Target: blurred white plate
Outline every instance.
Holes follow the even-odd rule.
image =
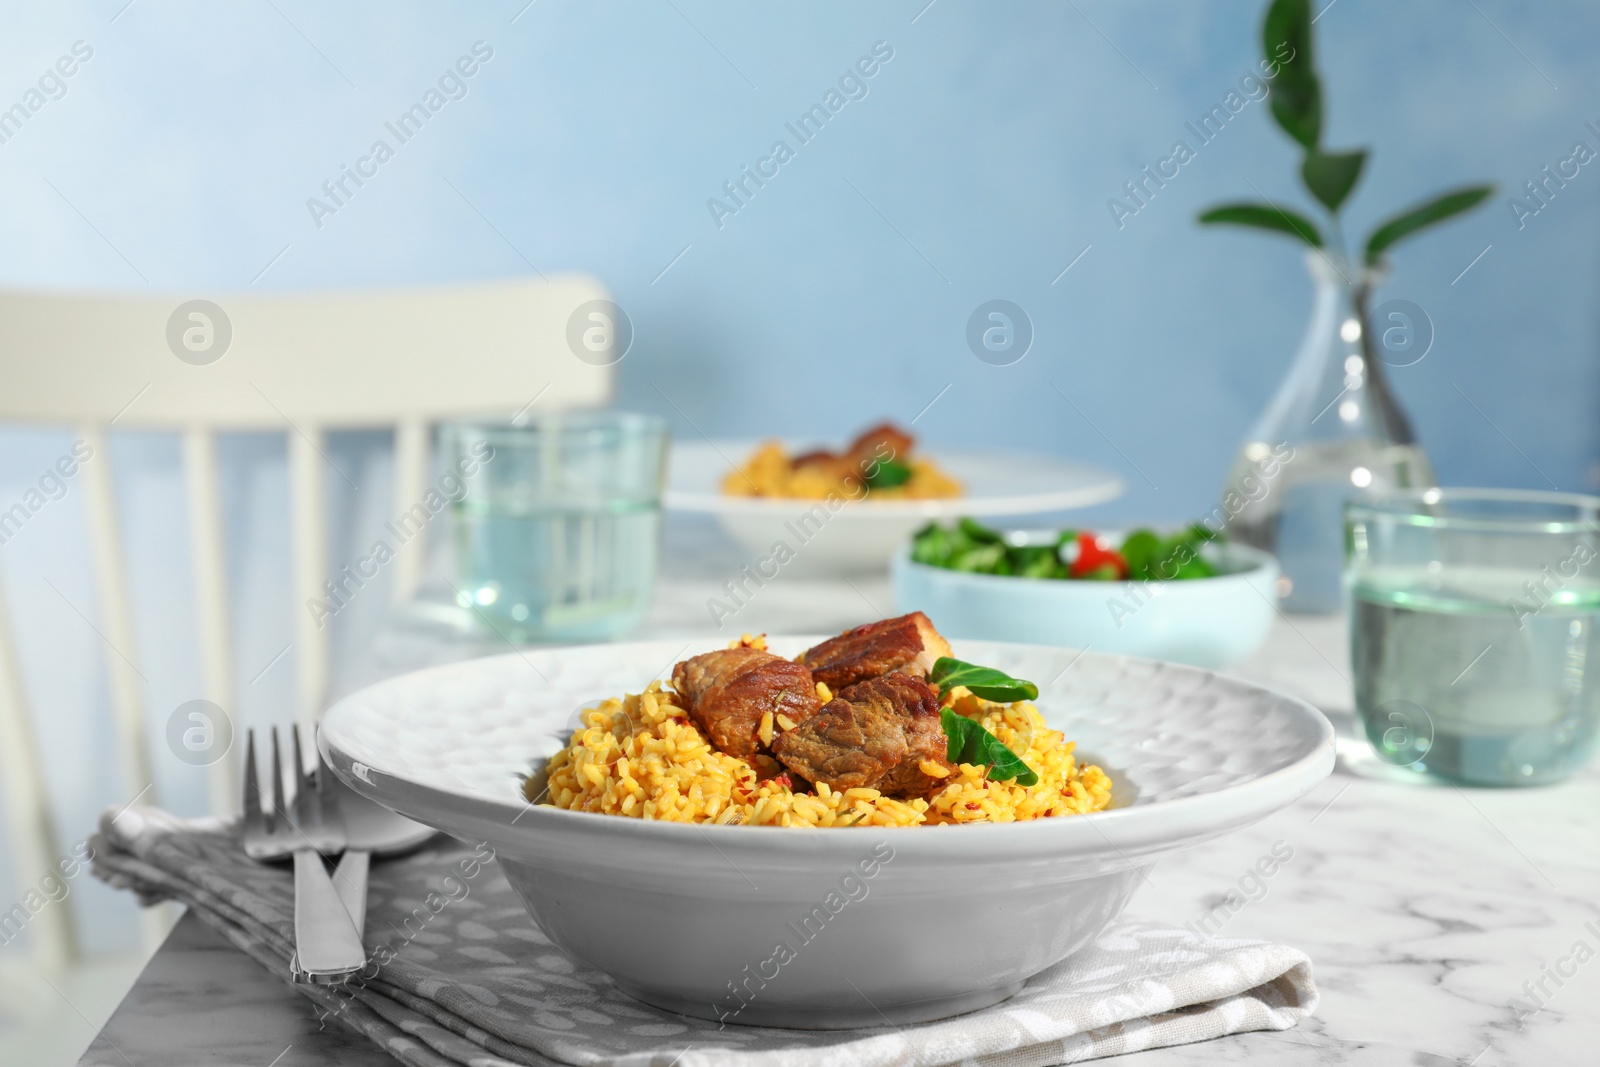
[[[673,444],[664,504],[672,510],[715,514],[724,530],[752,554],[785,572],[817,574],[881,570],[917,529],[933,520],[948,520],[960,516],[1025,516],[1093,505],[1117,498],[1125,488],[1122,479],[1103,469],[1039,454],[930,450],[927,455],[965,486],[965,496],[938,500],[846,501],[831,511],[824,501],[727,496],[720,484],[729,471],[742,465],[760,443],[755,440]],[[807,450],[807,445],[783,441],[790,455]],[[776,548],[781,541],[792,558]]]

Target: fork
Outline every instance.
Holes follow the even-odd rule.
[[[257,862],[293,857],[295,873],[295,959],[290,967],[297,981],[336,983],[365,967],[365,950],[320,856],[338,852],[344,847],[344,833],[335,802],[328,797],[325,786],[326,772],[318,754],[316,770],[310,775],[305,771],[298,728],[293,728],[293,776],[295,788],[291,809],[284,806],[282,796],[283,780],[277,727],[271,729],[270,809],[262,810],[255,755],[253,729],[247,733],[243,828],[245,853]]]

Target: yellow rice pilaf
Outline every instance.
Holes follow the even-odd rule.
[[[906,800],[884,797],[875,789],[857,788],[836,792],[819,783],[815,794],[797,793],[777,780],[759,781],[747,763],[716,750],[669,689],[655,681],[642,693],[613,698],[585,711],[568,747],[549,760],[547,803],[565,809],[679,822],[792,826],[904,826],[1019,821],[1104,810],[1111,800],[1111,781],[1097,765],[1079,765],[1073,756],[1075,744],[1048,727],[1032,703],[997,704],[958,689],[953,691],[953,710],[978,721],[1038,773],[1039,781],[1032,787],[986,779],[987,767],[962,764],[949,774],[947,784],[927,798]],[[787,728],[785,723],[762,721],[762,732]],[[930,762],[924,769],[944,771]]]

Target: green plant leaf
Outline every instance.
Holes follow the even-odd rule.
[[[1038,784],[1038,775],[1027,764],[977,722],[946,708],[941,710],[941,723],[948,740],[946,758],[951,762],[977,766],[988,765],[987,778],[998,781],[1015,779],[1022,787]]]
[[[1301,167],[1301,176],[1308,190],[1332,213],[1337,212],[1360,178],[1367,156],[1365,149],[1339,153],[1327,153],[1314,149],[1306,154]]]
[[[1472,209],[1494,193],[1496,188],[1491,183],[1467,187],[1440,195],[1391,218],[1378,227],[1368,239],[1365,252],[1365,260],[1368,265],[1377,265],[1386,249],[1417,232]]]
[[[876,464],[875,468],[866,476],[865,481],[869,488],[874,489],[897,487],[906,483],[912,476],[912,470],[910,466],[894,460],[885,460]]]
[[[964,686],[975,695],[989,700],[1008,703],[1038,697],[1038,688],[1034,683],[1016,678],[996,669],[975,665],[949,657],[939,657],[928,675],[929,682],[938,688],[941,698],[956,686]]]
[[[1282,129],[1308,150],[1315,150],[1320,138],[1322,114],[1322,92],[1313,59],[1313,19],[1309,0],[1273,0],[1263,21],[1262,34],[1263,52],[1269,64],[1277,64],[1278,71],[1270,80],[1271,92],[1269,103],[1271,112]]]
[[[1284,233],[1298,238],[1312,247],[1319,248],[1323,247],[1323,239],[1313,223],[1302,215],[1269,205],[1251,204],[1226,204],[1209,209],[1198,216],[1198,221],[1204,224],[1227,224],[1249,226]]]

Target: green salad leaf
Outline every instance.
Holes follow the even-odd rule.
[[[1126,562],[1130,578],[1146,574],[1157,559],[1162,556],[1164,548],[1163,539],[1148,529],[1141,529],[1133,532],[1125,539],[1120,551]]]
[[[1129,580],[1160,581],[1212,577],[1218,574],[1217,568],[1200,553],[1206,543],[1218,539],[1218,535],[1202,525],[1192,524],[1186,529],[1165,537],[1160,536],[1148,530],[1137,530],[1129,535],[1121,550],[1128,566]]]
[[[962,518],[953,528],[931,523],[914,535],[910,556],[915,562],[969,573],[1051,579],[1072,579],[1063,550],[1077,542],[1079,530],[1062,530],[1052,544],[1012,544],[1000,533],[970,518]],[[1118,551],[1126,563],[1128,580],[1159,581],[1213,577],[1220,572],[1201,552],[1206,544],[1222,538],[1204,526],[1195,524],[1165,536],[1149,529],[1136,529],[1127,535]],[[1090,574],[1072,580],[1087,580]]]
[[[1018,573],[1023,563],[1013,547],[1006,544],[1001,534],[969,518],[962,518],[953,529],[931,523],[916,534],[913,543],[912,558],[918,562],[964,572],[1007,575]]]
[[[1038,784],[1038,775],[1026,763],[977,722],[946,708],[941,711],[941,723],[948,740],[947,759],[953,763],[975,765],[988,765],[987,778],[998,781],[1016,780],[1022,787]]]
[[[941,698],[956,686],[963,686],[976,695],[985,699],[1007,703],[1038,698],[1038,688],[1034,683],[1016,678],[996,669],[972,664],[949,657],[941,657],[936,660],[928,677],[929,682],[938,688]]]
[[[963,517],[958,521],[957,529],[965,537],[976,544],[1004,544],[1004,538],[999,532],[984,526],[970,517]]]
[[[1035,578],[1055,578],[1062,566],[1057,545],[1014,546],[1007,555],[1014,575]]]

